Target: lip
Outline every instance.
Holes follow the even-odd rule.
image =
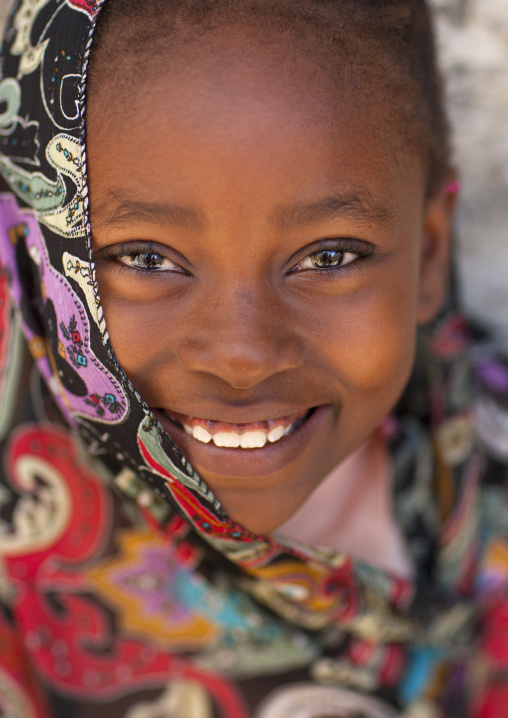
[[[315,407],[307,420],[293,432],[272,444],[267,443],[263,448],[246,449],[218,447],[212,442],[207,444],[197,441],[167,417],[162,410],[156,408],[152,411],[167,433],[198,472],[202,471],[225,477],[250,478],[257,478],[279,471],[298,458],[321,433],[326,422],[331,418],[333,411],[329,404]]]

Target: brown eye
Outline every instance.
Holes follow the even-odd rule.
[[[309,257],[311,261],[316,268],[333,268],[341,265],[344,256],[344,252],[335,250],[330,250],[326,249],[315,253]]]
[[[353,262],[358,259],[359,255],[355,253],[337,249],[323,249],[309,255],[299,262],[293,270],[324,269],[333,269],[345,266]]]
[[[129,264],[138,268],[147,270],[151,270],[158,269],[162,266],[164,262],[164,258],[160,255],[152,253],[141,253],[127,259],[130,260]]]
[[[157,253],[149,252],[141,252],[130,255],[122,255],[117,257],[118,261],[132,268],[147,271],[182,271],[180,267],[170,260]]]

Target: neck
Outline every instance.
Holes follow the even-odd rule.
[[[371,438],[328,475],[299,510],[287,521],[278,528],[276,533],[314,546],[326,546],[340,551],[406,578],[412,575],[412,567],[400,530],[395,521],[392,499],[392,486],[389,456],[384,441],[375,433]]]

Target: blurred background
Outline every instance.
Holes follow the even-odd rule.
[[[508,0],[431,0],[436,12],[441,63],[447,83],[448,104],[455,135],[455,160],[462,179],[462,187],[457,224],[458,251],[457,255],[458,275],[462,305],[466,313],[491,326],[508,352]],[[0,28],[6,20],[12,0],[0,0]],[[24,0],[30,4],[36,5],[36,0]]]

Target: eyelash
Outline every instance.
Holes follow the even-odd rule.
[[[317,272],[320,276],[353,271],[353,265],[359,261],[373,255],[374,249],[372,245],[354,239],[344,238],[339,240],[324,240],[319,248],[305,255],[289,269],[288,274],[295,274],[299,272]],[[150,274],[161,274],[169,271],[190,276],[189,272],[184,269],[177,263],[162,254],[149,242],[143,242],[138,245],[131,243],[125,243],[106,248],[102,253],[104,260],[116,260],[120,270],[126,269],[146,276]],[[129,264],[126,259],[134,259],[141,256],[150,257],[157,257],[172,264],[174,268],[161,270],[156,267],[150,268],[137,267]],[[330,255],[336,253],[339,264],[335,266],[313,267],[300,267],[304,262],[320,255]],[[345,264],[341,263],[347,255],[352,255]]]

